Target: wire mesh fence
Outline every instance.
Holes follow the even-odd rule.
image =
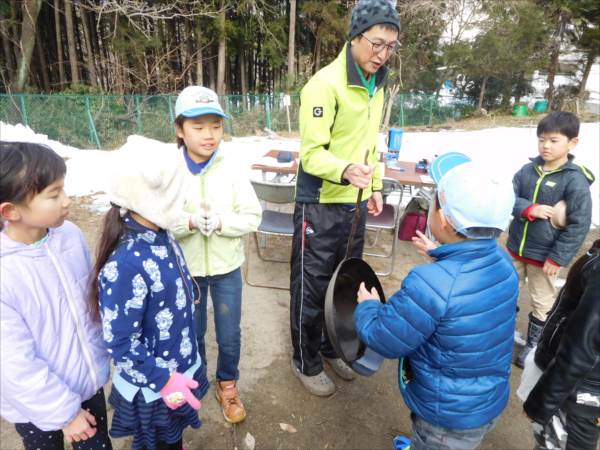
[[[12,124],[22,123],[38,133],[45,134],[51,139],[79,148],[113,149],[121,146],[129,135],[136,134],[166,142],[175,140],[175,133],[173,125],[176,95],[85,95],[63,94],[0,94],[0,121]],[[298,116],[300,101],[299,94],[290,94],[288,102],[284,93],[269,94],[226,95],[220,97],[221,104],[231,119],[225,121],[225,131],[232,136],[255,135],[266,128],[275,132],[297,132],[299,128]],[[431,125],[462,118],[473,109],[473,103],[451,97],[440,97],[422,94],[401,94],[394,97],[390,118],[389,126],[406,126]]]

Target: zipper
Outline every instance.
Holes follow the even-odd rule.
[[[45,243],[44,245],[56,270],[65,291],[70,313],[74,322],[82,350],[82,354],[90,372],[90,373],[95,391],[99,388],[96,372],[96,368],[91,357],[91,352],[88,346],[86,337],[83,333],[82,326],[75,307],[75,303],[73,299],[72,294],[61,267],[56,258],[50,249],[48,243]]]
[[[550,172],[540,172],[537,166],[535,166],[535,169],[538,174],[542,176],[537,180],[535,187],[532,200],[532,204],[536,202],[540,187],[546,175],[550,175],[557,172],[562,169],[555,170]],[[522,257],[525,244],[526,240],[527,231],[528,231],[529,220],[527,220],[524,227],[523,234],[519,248],[518,255]]]
[[[204,255],[206,272],[206,276],[208,276],[210,272],[209,269],[209,263],[208,240],[208,236],[202,234],[203,239],[204,243]],[[204,204],[205,202],[205,180],[204,176],[200,176],[201,182],[201,200]]]

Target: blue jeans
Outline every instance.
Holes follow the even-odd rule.
[[[488,423],[478,428],[472,429],[454,429],[442,427],[430,423],[412,413],[411,415],[412,427],[411,450],[474,450],[480,445],[485,435],[494,428],[497,418]]]
[[[213,305],[215,329],[218,348],[218,357],[216,374],[217,380],[237,380],[239,376],[239,367],[241,340],[240,322],[241,318],[242,280],[240,267],[229,273],[215,276],[199,277],[194,277],[200,289],[200,304],[196,306],[194,315],[197,331],[198,350],[203,362],[206,362],[205,337],[207,326],[207,305],[209,288]]]

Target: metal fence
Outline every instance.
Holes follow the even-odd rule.
[[[45,134],[51,139],[80,148],[112,149],[121,146],[132,133],[167,142],[176,140],[173,124],[176,95],[85,95],[63,94],[0,94],[0,121],[12,124],[22,123],[38,133]],[[285,107],[284,94],[221,95],[220,102],[231,119],[225,122],[225,131],[232,136],[254,135],[267,128],[275,132],[298,131],[299,94],[290,95],[290,107]],[[402,94],[395,97],[391,111],[390,126],[401,126],[431,125],[461,118],[473,109],[472,103],[451,97],[440,97],[422,94]]]

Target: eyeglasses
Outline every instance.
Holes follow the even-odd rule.
[[[385,49],[387,53],[393,54],[399,49],[400,45],[399,40],[391,44],[387,44],[384,42],[374,42],[361,33],[360,36],[367,40],[371,45],[373,53],[379,53]]]

